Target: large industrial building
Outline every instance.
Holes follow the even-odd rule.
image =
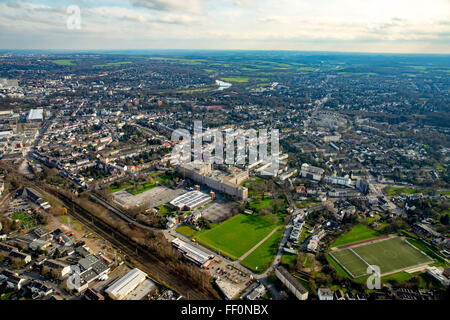
[[[192,210],[210,201],[211,201],[211,196],[199,191],[195,190],[184,194],[176,198],[170,202],[171,205],[179,210],[185,210],[183,209]]]
[[[188,163],[177,166],[177,172],[187,178],[216,190],[234,197],[241,200],[246,200],[248,197],[248,189],[239,185],[249,179],[249,174],[247,170],[241,170],[235,167],[230,168],[226,168],[226,171],[222,170],[213,170],[211,164],[203,164]]]
[[[213,258],[214,260],[214,256],[178,238],[174,238],[171,242],[173,246],[182,252],[188,259],[202,267],[207,265]]]
[[[43,109],[41,108],[37,108],[39,109],[31,109],[28,115],[27,120],[30,121],[43,121]]]
[[[135,268],[129,272],[124,276],[117,281],[105,291],[112,299],[117,300],[122,300],[142,283],[146,280],[146,273],[145,273],[139,269]]]

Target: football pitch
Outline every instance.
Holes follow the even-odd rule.
[[[350,246],[330,252],[330,254],[354,279],[368,274],[367,269],[369,265],[374,265],[380,268],[381,275],[384,275],[404,270],[416,266],[434,261],[424,253],[418,250],[405,240],[399,237],[395,237],[377,241],[365,243],[353,246]]]

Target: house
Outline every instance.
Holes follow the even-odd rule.
[[[48,272],[60,279],[69,274],[71,270],[70,266],[56,260],[45,260],[42,266],[42,271],[41,271],[43,274]]]
[[[24,278],[18,275],[18,274],[8,270],[3,270],[0,274],[0,279],[2,279],[6,281],[7,287],[15,290],[18,291],[20,290],[26,281],[26,278]]]
[[[260,284],[259,286],[254,289],[251,293],[247,295],[247,299],[250,300],[256,300],[260,298],[260,297],[266,293],[266,290],[263,284]]]
[[[329,288],[319,288],[318,291],[318,296],[319,300],[333,300],[333,291]]]
[[[49,286],[45,284],[35,280],[34,280],[27,284],[27,288],[32,294],[32,298],[35,299],[42,298],[42,297],[50,295],[53,291],[53,289]]]
[[[14,262],[17,263],[21,263],[26,264],[30,262],[31,262],[31,256],[27,254],[21,253],[17,251],[12,251],[9,255],[9,259]]]

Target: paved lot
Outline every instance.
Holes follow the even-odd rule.
[[[183,189],[179,189],[175,190],[162,186],[156,187],[136,195],[133,195],[124,190],[113,193],[114,200],[121,205],[126,208],[137,207],[143,205],[148,205],[154,207],[164,204],[183,194],[187,192],[187,191]]]
[[[233,216],[232,209],[239,207],[235,203],[225,200],[220,199],[216,199],[216,200],[207,205],[205,208],[198,210],[202,213],[202,217],[203,217],[215,223],[219,223]]]

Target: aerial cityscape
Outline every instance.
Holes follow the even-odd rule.
[[[450,61],[448,53],[389,53],[276,50],[139,49],[127,50],[25,48],[0,49],[0,300],[174,300],[274,301],[285,300],[448,300],[450,279]],[[155,4],[167,1],[146,1]]]

